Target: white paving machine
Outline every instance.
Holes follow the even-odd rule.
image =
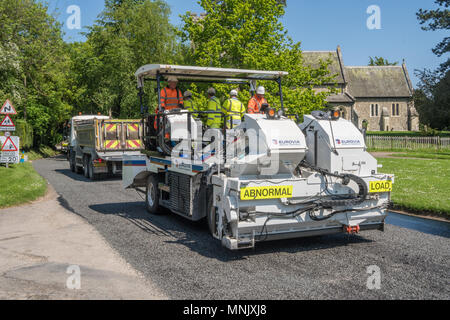
[[[136,72],[140,92],[145,132],[144,142],[147,150],[139,155],[123,155],[123,184],[125,188],[133,188],[145,194],[147,210],[153,214],[161,214],[163,207],[190,220],[197,221],[206,218],[211,234],[229,249],[253,248],[256,242],[262,241],[341,233],[355,234],[365,230],[384,230],[384,222],[394,179],[393,175],[378,173],[378,161],[367,152],[363,135],[351,122],[340,117],[339,112],[316,111],[304,116],[304,123],[298,124],[284,113],[281,80],[287,72],[194,67],[166,65],[145,65]],[[199,115],[180,109],[164,112],[159,108],[157,113],[148,114],[143,102],[144,80],[156,80],[158,93],[162,82],[169,75],[177,76],[181,82],[218,82],[255,88],[256,82],[273,80],[278,83],[280,102],[279,112],[268,106],[263,114],[246,114],[241,125],[231,129],[226,129],[227,116],[223,114],[224,129],[207,129],[198,119]]]

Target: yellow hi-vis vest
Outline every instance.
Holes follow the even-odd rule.
[[[221,128],[222,126],[222,117],[221,113],[210,113],[212,114],[207,114],[207,121],[206,125],[211,128]],[[222,112],[220,100],[216,97],[212,97],[208,102],[207,112],[208,111]]]
[[[201,111],[200,108],[199,108],[195,105],[194,104],[192,100],[185,100],[184,102],[184,106],[186,110],[193,113],[192,116],[196,118],[199,118],[199,114],[194,113],[197,112]]]
[[[244,106],[243,103],[236,98],[232,98],[227,100],[226,100],[222,108],[225,115],[227,115],[226,121],[227,121],[226,125],[228,129],[233,128],[241,124],[241,120],[245,112],[246,111]]]

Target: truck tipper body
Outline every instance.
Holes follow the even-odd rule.
[[[131,155],[139,155],[142,147],[142,131],[141,120],[131,120],[111,119],[110,117],[98,115],[96,116],[87,115],[73,117],[71,120],[69,143],[69,153],[68,155],[71,171],[84,174],[84,176],[93,180],[103,176],[121,174],[122,172],[122,162],[124,154]]]

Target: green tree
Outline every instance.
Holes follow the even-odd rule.
[[[328,92],[317,93],[313,88],[331,82],[334,75],[330,75],[327,67],[330,61],[323,61],[317,70],[305,65],[299,43],[294,43],[288,35],[280,20],[286,11],[283,2],[272,0],[265,1],[251,0],[247,1],[233,0],[202,0],[198,2],[206,13],[199,18],[188,12],[181,17],[184,23],[181,32],[182,41],[189,48],[188,59],[191,63],[201,66],[228,67],[249,69],[276,70],[288,71],[290,75],[283,80],[283,89],[285,106],[292,112],[303,114],[315,109],[319,109],[325,107],[325,98],[333,89]],[[275,83],[268,83],[260,82],[267,87],[269,104],[276,105],[280,99],[276,96],[278,89]],[[227,96],[230,86],[216,86],[221,96]],[[243,102],[250,98],[247,90],[240,93],[240,98]],[[194,97],[201,100],[205,99],[203,94],[195,93]],[[192,91],[198,90],[196,85]]]
[[[419,21],[422,26],[422,29],[427,31],[444,30],[450,30],[450,11],[448,8],[450,5],[450,0],[435,0],[435,3],[442,7],[434,10],[428,10],[420,9],[416,14]],[[446,37],[431,51],[439,57],[449,52],[450,52],[450,37]],[[439,73],[444,74],[450,67],[450,58],[440,66]]]
[[[436,129],[446,129],[450,128],[450,57],[436,70],[432,71],[428,70],[416,71],[416,75],[420,78],[419,90],[416,90],[415,99],[415,104],[420,116],[421,123]],[[450,5],[450,0],[435,0],[435,3],[442,7],[434,10],[428,10],[420,9],[417,16],[423,30],[428,30],[432,31],[439,30],[446,30],[450,29],[450,11],[448,8]],[[441,56],[450,52],[450,37],[446,37],[432,50],[437,56]]]
[[[398,65],[398,62],[390,62],[386,59],[382,57],[375,56],[373,59],[373,57],[369,57],[369,66],[393,66]]]
[[[444,130],[450,129],[450,69],[442,78],[436,76],[436,73],[425,69],[418,74],[421,80],[419,88],[415,90],[414,99],[416,108],[420,116],[421,123],[435,129]]]
[[[140,111],[137,99],[136,80],[134,76],[135,71],[142,65],[152,63],[170,63],[179,62],[181,58],[180,48],[176,40],[176,31],[169,22],[170,9],[164,1],[136,0],[106,0],[105,7],[95,25],[91,27],[87,35],[87,42],[73,44],[71,48],[73,79],[73,86],[77,91],[74,102],[77,110],[92,113],[100,112],[118,117],[137,117]],[[155,100],[155,95],[151,94],[151,101]],[[147,92],[152,92],[150,83]]]
[[[47,6],[38,1],[30,0],[2,0],[0,4],[0,55],[2,60],[0,78],[0,99],[10,98],[16,106],[21,116],[33,125],[36,141],[42,143],[52,143],[58,139],[58,127],[63,118],[70,114],[70,107],[67,101],[69,97],[65,85],[68,69],[68,61],[60,26],[55,19],[47,13]]]

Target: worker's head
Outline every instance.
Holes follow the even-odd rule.
[[[256,95],[260,98],[264,97],[265,93],[265,88],[263,86],[259,86],[256,91]]]
[[[168,82],[168,87],[172,89],[175,89],[176,88],[178,83],[178,79],[174,76],[169,76],[167,80]]]
[[[211,87],[211,89],[210,87],[207,91],[208,96],[211,97],[212,97],[216,95],[216,91],[215,89]]]
[[[184,99],[186,100],[190,100],[192,97],[192,92],[188,91],[185,91],[183,97],[184,95]]]
[[[230,91],[230,96],[231,98],[239,96],[238,95],[238,91],[235,89],[234,89]]]

